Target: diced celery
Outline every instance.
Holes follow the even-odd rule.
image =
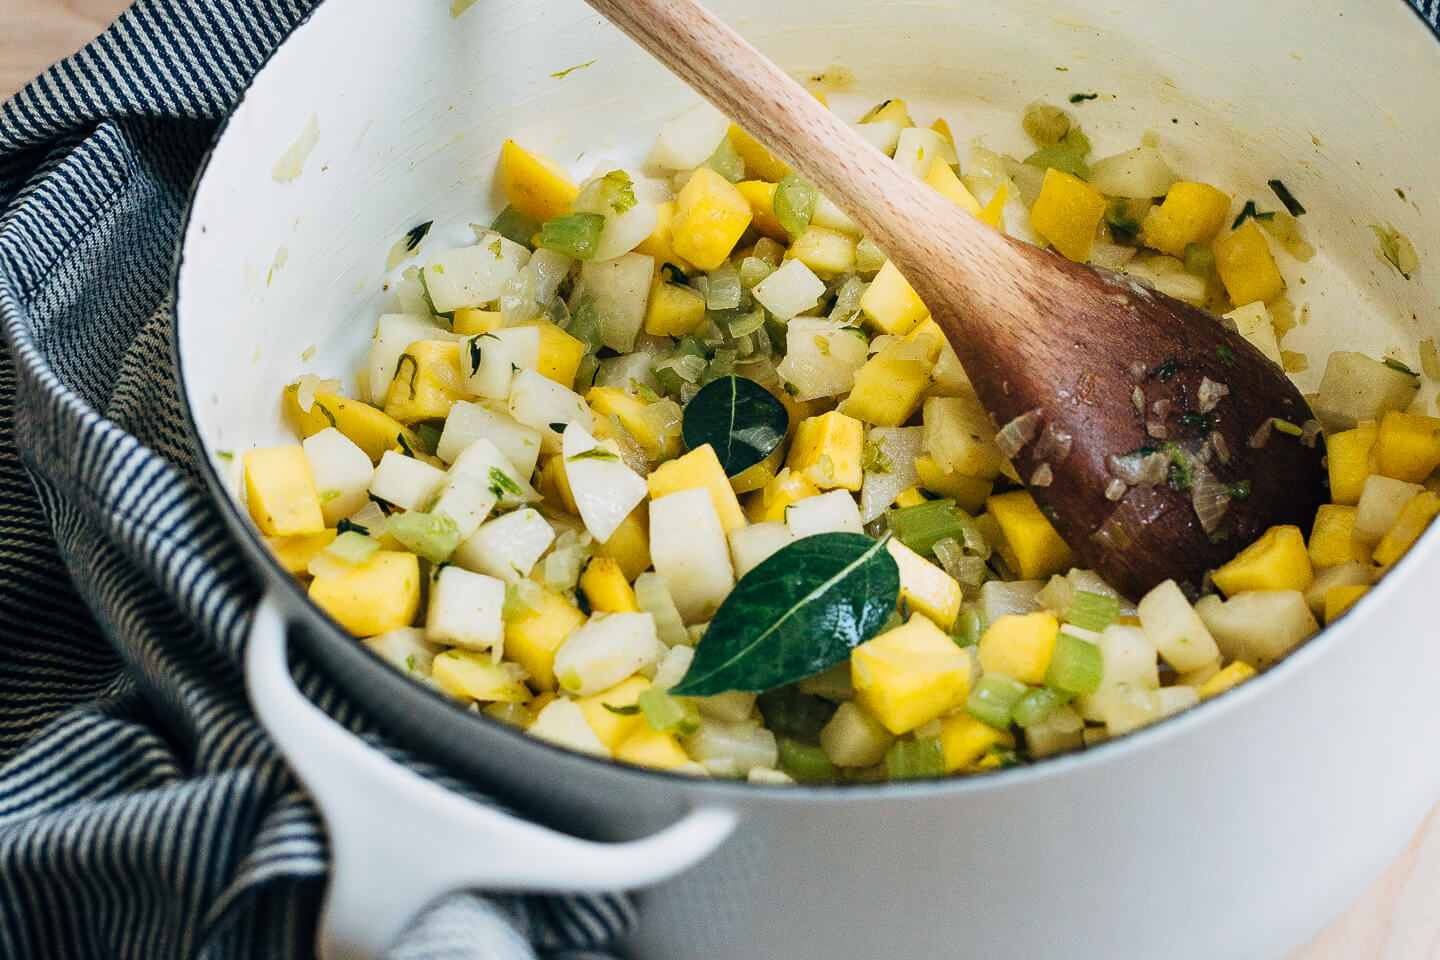
[[[941,776],[944,772],[944,752],[939,740],[934,737],[924,737],[909,741],[896,741],[885,754],[886,772],[890,780],[922,779]]]
[[[704,165],[719,174],[732,184],[744,180],[745,172],[744,160],[738,152],[728,136],[721,140],[714,152],[706,161]]]
[[[1046,686],[1068,694],[1083,695],[1093,693],[1099,686],[1103,670],[1103,658],[1100,648],[1096,645],[1062,632],[1058,636],[1045,677]]]
[[[977,609],[971,608],[962,611],[955,626],[955,632],[953,636],[957,644],[963,647],[976,646],[983,635],[988,626],[987,620],[983,612]]]
[[[553,217],[542,225],[539,232],[539,241],[542,246],[581,260],[588,260],[594,257],[599,244],[600,235],[605,223],[605,216],[593,213],[570,213]]]
[[[890,515],[891,526],[898,538],[908,547],[923,556],[932,555],[935,543],[944,538],[960,538],[964,536],[964,526],[960,518],[962,513],[956,508],[953,500],[946,498],[892,511]]]
[[[507,205],[495,219],[490,228],[507,239],[533,250],[533,242],[535,235],[541,228],[540,222],[528,217],[512,206]]]
[[[643,612],[649,613],[654,620],[659,639],[668,646],[689,643],[688,634],[664,578],[652,571],[639,574],[633,585],[637,602]]]
[[[687,736],[697,731],[700,725],[700,715],[692,699],[675,697],[662,690],[653,687],[640,692],[636,701],[649,726],[656,732]]]
[[[1016,724],[1023,729],[1043,720],[1053,711],[1070,700],[1072,695],[1049,688],[1036,688],[1028,691],[1015,705],[1011,713]]]
[[[838,777],[838,769],[821,748],[808,745],[786,737],[780,737],[777,742],[779,767],[797,780],[807,782],[830,782]]]
[[[793,173],[784,176],[777,186],[773,202],[773,207],[776,218],[791,237],[796,237],[809,226],[819,194],[812,185]]]
[[[1099,632],[1118,621],[1120,614],[1118,598],[1084,590],[1077,590],[1062,616],[1065,621],[1083,629]]]
[[[819,732],[835,713],[836,705],[822,698],[801,692],[793,686],[784,686],[759,695],[756,699],[756,704],[768,728],[779,736],[789,738],[811,744],[818,743]]]
[[[1011,723],[1012,712],[1028,689],[1025,685],[1003,674],[991,672],[985,674],[975,685],[969,695],[966,706],[969,713],[977,719],[997,729],[1008,729]]]
[[[325,548],[325,552],[339,560],[356,565],[363,564],[379,551],[379,541],[354,530],[347,530],[338,534],[334,540]]]
[[[709,274],[705,290],[706,308],[713,311],[731,310],[739,307],[742,294],[742,287],[738,271],[732,264],[725,263]]]
[[[391,515],[386,521],[385,532],[399,540],[408,550],[434,563],[441,563],[448,559],[460,542],[460,533],[456,522],[445,512],[428,513],[421,511],[408,511]]]
[[[1183,264],[1186,272],[1199,277],[1209,277],[1215,274],[1215,256],[1210,247],[1200,243],[1188,243],[1183,250]]]

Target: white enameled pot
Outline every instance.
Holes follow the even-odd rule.
[[[177,362],[197,442],[230,524],[269,585],[249,655],[255,705],[323,808],[335,843],[335,872],[320,947],[327,956],[376,956],[423,902],[453,887],[553,890],[640,887],[641,924],[625,948],[650,960],[1011,958],[1284,958],[1378,874],[1440,792],[1440,763],[1430,745],[1440,724],[1434,587],[1440,577],[1440,530],[1432,530],[1352,614],[1257,680],[1177,718],[1094,750],[984,777],[943,782],[822,789],[702,781],[628,768],[571,754],[464,711],[394,673],[316,610],[270,557],[238,505],[230,452],[290,440],[279,414],[279,389],[304,371],[350,379],[386,300],[384,265],[390,245],[416,222],[436,221],[427,248],[459,242],[503,205],[495,174],[499,142],[509,135],[588,174],[602,158],[639,160],[659,124],[696,98],[577,0],[482,0],[452,21],[447,0],[326,0],[269,61],[225,127],[196,189],[178,276]],[[1331,349],[1406,350],[1440,333],[1434,269],[1440,238],[1430,207],[1440,195],[1439,44],[1403,0],[1159,0],[1116,7],[1112,0],[790,0],[727,0],[715,9],[789,71],[831,82],[833,107],[853,113],[884,96],[906,96],[918,117],[945,116],[962,144],[981,133],[997,150],[1023,151],[1018,114],[1029,101],[1100,92],[1074,108],[1101,156],[1156,130],[1177,169],[1268,201],[1267,178],[1280,177],[1303,202],[1317,257],[1292,271],[1310,318],[1285,341],[1311,358],[1301,386],[1311,390]],[[301,701],[283,668],[286,642],[297,643],[402,743],[470,778],[539,826],[469,804],[383,760]],[[1408,283],[1376,256],[1371,223],[1391,223],[1414,241],[1423,265]],[[271,170],[312,119],[319,136],[297,179],[276,180]]]

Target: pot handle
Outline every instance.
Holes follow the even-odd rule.
[[[457,795],[372,749],[305,698],[294,684],[287,661],[288,622],[274,591],[268,591],[254,613],[246,655],[246,686],[257,716],[315,802],[328,831],[331,854],[331,877],[320,918],[316,949],[319,960],[369,960],[380,957],[425,907],[450,892],[473,888],[541,892],[603,892],[643,887],[673,877],[707,857],[735,830],[736,812],[718,807],[700,807],[672,825],[644,839],[622,843],[597,843],[559,833]]]

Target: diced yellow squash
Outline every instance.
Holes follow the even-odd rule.
[[[928,500],[921,491],[919,487],[911,487],[899,494],[894,501],[895,507],[903,508],[921,505]]]
[[[724,263],[751,222],[752,214],[749,202],[734,186],[709,167],[701,167],[696,169],[680,192],[672,225],[674,251],[703,271],[714,270]]]
[[[943,752],[945,773],[953,773],[971,765],[993,747],[1000,743],[1004,733],[962,711],[940,718],[940,730],[938,737]]]
[[[595,556],[612,558],[618,562],[623,573],[628,581],[632,582],[651,565],[648,531],[648,506],[642,503],[624,519],[608,539],[595,547]]]
[[[929,315],[928,309],[891,261],[886,260],[870,285],[861,296],[860,305],[867,318],[883,333],[899,335],[908,334]]]
[[[1303,592],[1313,581],[1313,571],[1302,533],[1296,525],[1273,526],[1213,574],[1214,584],[1229,597],[1242,592],[1262,590],[1294,590]]]
[[[856,238],[830,228],[815,225],[811,225],[792,241],[785,255],[785,259],[797,259],[823,280],[829,280],[853,270],[855,265]]]
[[[959,396],[927,399],[924,404],[924,420],[926,431],[926,444],[940,469],[983,479],[991,479],[1004,469],[1006,461],[995,442],[995,431],[983,406],[973,392]]]
[[[732,124],[728,135],[732,145],[745,163],[746,172],[762,180],[778,183],[790,170],[787,165],[776,157],[756,139],[737,125]]]
[[[978,644],[979,663],[986,672],[998,672],[1027,685],[1043,684],[1059,633],[1059,624],[1055,617],[1047,613],[1039,612],[1021,615],[1015,614],[1001,616],[985,631]]]
[[[1364,585],[1338,585],[1326,591],[1324,599],[1324,622],[1327,627],[1351,608],[1371,587]]]
[[[635,594],[618,560],[611,557],[595,556],[589,563],[579,579],[579,588],[583,592],[593,611],[610,613],[641,612]]]
[[[381,550],[365,563],[338,577],[313,580],[309,588],[309,598],[352,634],[361,637],[375,636],[413,623],[420,604],[420,579],[418,558],[410,552]]]
[[[361,448],[373,462],[378,462],[384,452],[402,443],[414,451],[420,448],[419,438],[412,430],[374,406],[330,392],[316,391],[311,409],[307,412],[300,408],[296,384],[290,384],[282,392],[282,409],[289,424],[304,438],[332,426]]]
[[[1353,506],[1358,504],[1366,478],[1371,475],[1370,462],[1372,451],[1378,436],[1378,424],[1367,420],[1353,429],[1333,434],[1327,438],[1326,445],[1331,498],[1334,503]]]
[[[626,715],[607,708],[629,708],[635,706],[640,693],[651,687],[651,682],[643,677],[633,675],[610,688],[590,696],[574,699],[585,717],[587,723],[606,748],[613,751],[619,744],[646,725],[643,714],[637,713]]]
[[[1269,302],[1285,291],[1285,283],[1270,251],[1266,237],[1255,221],[1251,218],[1230,235],[1215,242],[1213,246],[1217,272],[1233,303],[1244,304],[1258,300]]]
[[[911,343],[893,343],[874,354],[858,371],[851,392],[838,408],[840,412],[876,426],[897,427],[904,423],[918,410],[931,383],[933,363],[925,361],[923,348]]]
[[[1163,202],[1150,208],[1143,222],[1143,237],[1145,245],[1174,257],[1182,257],[1186,246],[1191,243],[1209,244],[1213,240],[1223,224],[1231,204],[1231,198],[1221,191],[1207,184],[1181,181],[1172,185]],[[1250,301],[1234,300],[1237,304]]]
[[[897,98],[893,98],[882,102],[865,114],[860,122],[894,122],[903,128],[915,125],[908,112],[908,106],[904,100]]]
[[[978,201],[964,185],[952,167],[940,158],[936,158],[931,165],[923,181],[962,209],[978,218],[982,213],[982,208]]]
[[[586,620],[586,616],[564,596],[549,590],[544,590],[540,610],[523,612],[505,624],[504,648],[506,657],[524,667],[529,674],[530,682],[537,690],[552,691],[556,689],[554,666],[555,653],[569,635]]]
[[[895,735],[903,734],[964,704],[969,692],[971,665],[970,656],[925,616],[916,615],[902,626],[885,632],[855,648],[851,655],[851,671],[858,704]]]
[[[398,421],[406,423],[446,417],[453,403],[471,395],[461,375],[459,349],[454,341],[426,340],[411,344],[400,357],[386,395],[385,412]]]
[[[938,496],[952,498],[960,508],[972,513],[979,512],[992,492],[994,484],[993,480],[973,477],[957,472],[942,471],[932,458],[927,455],[915,459],[915,465],[920,487]]]
[[[775,478],[783,464],[784,443],[778,446],[762,461],[729,478],[730,487],[738,496],[761,489]]]
[[[746,517],[712,446],[705,444],[680,457],[663,463],[650,473],[647,479],[649,498],[653,501],[670,494],[689,489],[703,488],[709,491],[724,530],[727,534],[747,525]]]
[[[469,336],[493,332],[505,327],[503,315],[499,312],[470,307],[459,307],[454,312],[452,327],[454,333]]]
[[[1352,561],[1369,563],[1371,553],[1353,536],[1357,507],[1338,504],[1324,504],[1318,508],[1307,549],[1313,569],[1321,569]]]
[[[288,536],[265,536],[265,542],[279,560],[286,571],[293,574],[302,574],[306,572],[311,561],[335,540],[337,531],[333,529],[326,529],[317,533]]]
[[[689,287],[656,280],[652,285],[648,298],[644,322],[645,332],[653,336],[681,337],[694,331],[705,319],[706,302],[699,293]]]
[[[1255,668],[1246,662],[1237,660],[1218,671],[1201,685],[1198,692],[1201,699],[1208,699],[1235,687],[1257,674]]]
[[[665,459],[678,453],[680,438],[678,429],[671,431],[660,430],[662,424],[646,413],[650,403],[618,387],[599,386],[591,389],[584,398],[600,421],[614,416],[631,436],[649,460]]]
[[[1074,176],[1049,167],[1046,172],[1040,193],[1031,211],[1031,222],[1037,233],[1051,244],[1054,249],[1071,260],[1082,263],[1087,260],[1107,203],[1104,197],[1096,188]]]
[[[769,522],[784,522],[786,509],[792,504],[820,493],[820,489],[803,475],[788,468],[782,468],[770,482],[749,497],[747,504],[747,517],[752,523]]]
[[[903,337],[906,343],[918,344],[923,351],[924,358],[932,365],[938,361],[947,342],[944,332],[934,320],[928,316]]]
[[[584,343],[553,323],[541,322],[536,324],[540,334],[537,373],[569,389],[573,386],[576,374],[586,351]]]
[[[1021,490],[988,497],[985,508],[999,526],[1002,536],[1001,542],[995,545],[1010,568],[1022,580],[1039,579],[1067,571],[1074,563],[1073,553],[1040,510],[1028,491]]]
[[[243,456],[247,509],[262,533],[277,536],[291,536],[321,533],[325,528],[319,499],[309,464],[300,445],[288,445],[251,450]]]
[[[550,506],[564,511],[573,516],[578,515],[578,511],[564,466],[563,457],[557,454],[541,458],[539,462],[536,478],[536,489]]]
[[[502,178],[508,202],[524,215],[541,222],[570,211],[580,188],[560,164],[542,155],[529,151],[507,138],[501,149]]]
[[[789,235],[774,212],[773,204],[778,184],[761,180],[738,181],[735,186],[750,206],[752,215],[751,226],[765,236],[784,244],[789,242]]]
[[[1440,418],[1391,410],[1385,412],[1380,422],[1374,448],[1374,453],[1377,472],[1385,476],[1409,482],[1423,482],[1440,464]]]
[[[673,226],[677,207],[675,201],[664,201],[656,205],[657,217],[656,225],[651,234],[635,247],[635,252],[652,256],[658,264],[671,263],[688,274],[694,271],[694,267],[675,250]]]
[[[859,420],[836,411],[831,411],[802,421],[797,427],[786,463],[790,470],[803,476],[821,489],[842,488],[858,492],[863,481],[863,458],[864,426]]]
[[[1440,496],[1433,492],[1426,490],[1407,501],[1402,507],[1391,526],[1373,552],[1373,560],[1384,568],[1396,562],[1410,548],[1440,511]]]
[[[1004,232],[1003,215],[1008,196],[1008,184],[1002,183],[990,200],[984,207],[979,216],[981,221]]]
[[[886,543],[887,550],[895,560],[899,569],[900,587],[900,600],[912,610],[923,614],[945,630],[950,630],[959,614],[963,597],[960,585],[940,567],[924,558],[898,540],[892,539]]]
[[[502,702],[523,703],[531,699],[530,691],[517,677],[519,669],[510,664],[495,661],[489,653],[457,649],[451,649],[436,655],[432,667],[432,677],[441,689],[452,696],[487,702]]]
[[[623,762],[654,769],[670,770],[692,768],[696,766],[683,749],[674,735],[657,732],[643,725],[616,748],[613,755],[615,759]]]
[[[947,121],[943,118],[937,118],[932,124],[930,129],[942,135],[950,144],[953,149],[954,146],[954,137]]]

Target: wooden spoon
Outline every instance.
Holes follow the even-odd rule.
[[[1321,441],[1283,432],[1311,420],[1307,403],[1282,371],[1212,315],[1106,271],[1097,271],[993,230],[899,168],[711,13],[689,0],[587,0],[596,9],[834,201],[881,246],[913,286],[947,336],[1002,436],[1020,441],[1010,460],[1081,565],[1093,568],[1133,599],[1167,578],[1195,584],[1273,524],[1296,524],[1306,531],[1324,500]],[[1158,485],[1129,485],[1115,478],[1116,456],[1163,448],[1169,442],[1185,448]],[[1208,532],[1197,515],[1196,502],[1227,488],[1236,494]],[[1206,379],[1229,392],[1216,400]]]

